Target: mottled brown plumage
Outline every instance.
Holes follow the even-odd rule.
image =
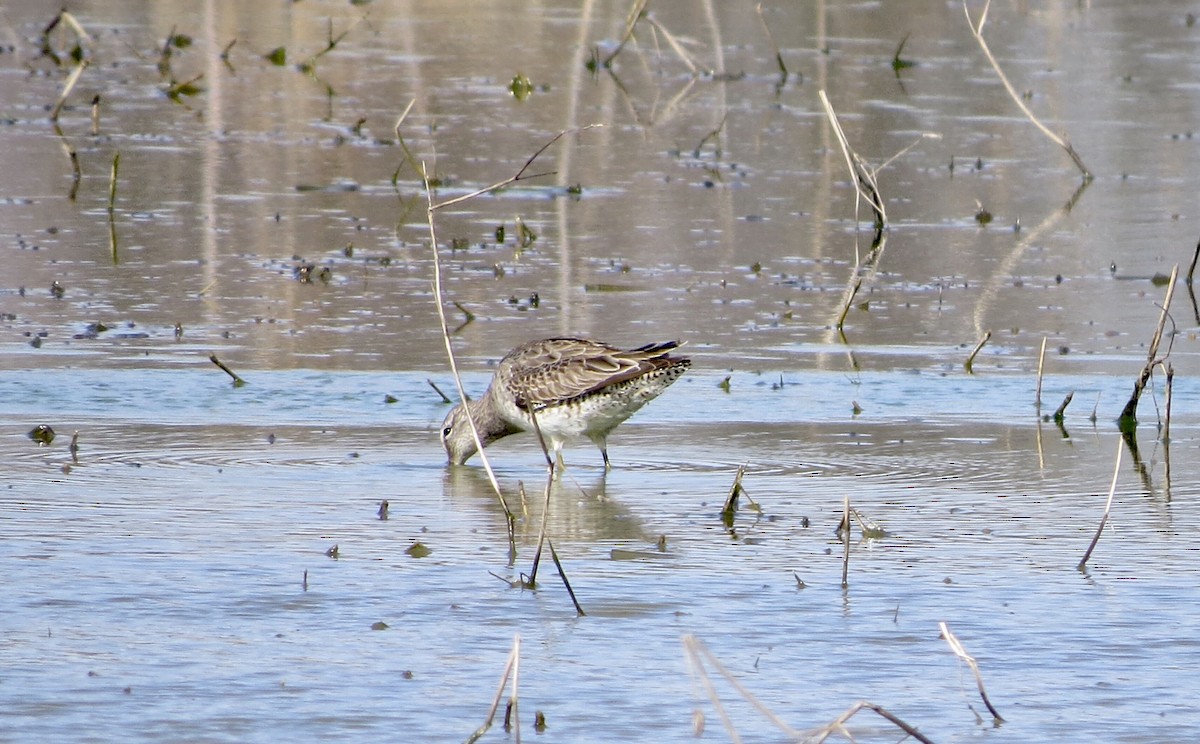
[[[502,359],[487,391],[479,399],[467,402],[483,446],[514,433],[534,430],[533,415],[547,443],[561,460],[561,448],[566,441],[585,436],[600,447],[605,465],[609,466],[605,439],[614,428],[668,387],[691,366],[690,359],[668,354],[681,344],[672,341],[626,350],[588,339],[552,338],[524,343]],[[467,409],[458,404],[446,416],[440,437],[452,464],[462,464],[478,451],[467,417]]]

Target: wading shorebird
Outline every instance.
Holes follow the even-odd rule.
[[[463,464],[478,451],[466,413],[469,408],[483,446],[517,432],[535,431],[533,419],[561,465],[563,443],[585,436],[600,448],[606,469],[611,467],[606,448],[606,437],[623,421],[660,394],[689,368],[692,360],[668,353],[682,345],[675,341],[648,344],[632,350],[624,350],[592,340],[575,338],[552,338],[525,343],[508,353],[500,362],[488,389],[481,398],[453,407],[442,424],[441,439],[451,464]]]

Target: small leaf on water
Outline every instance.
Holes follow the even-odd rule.
[[[397,403],[399,399],[391,394],[386,394],[384,400],[385,404],[392,404]]]
[[[51,444],[55,437],[55,432],[49,425],[43,424],[35,427],[28,433],[29,438],[40,445],[45,446]]]
[[[389,628],[389,627],[385,622],[381,621],[376,621],[371,625],[371,629],[377,631],[385,630]]]
[[[264,56],[268,61],[277,66],[282,66],[286,65],[286,48],[282,46],[273,50]]]
[[[168,43],[178,49],[185,49],[191,46],[193,42],[192,37],[185,34],[175,34],[169,38]]]
[[[335,559],[339,557],[339,546],[336,544],[331,547],[325,551],[325,556]]]
[[[414,558],[424,558],[431,554],[432,550],[420,542],[414,542],[405,552],[410,556]]]

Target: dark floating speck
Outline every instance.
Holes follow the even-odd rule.
[[[51,444],[55,437],[55,431],[48,425],[42,424],[33,428],[28,434],[29,438],[41,446],[47,446]]]

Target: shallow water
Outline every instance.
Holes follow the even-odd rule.
[[[270,8],[86,2],[71,10],[92,34],[86,70],[55,131],[45,118],[68,72],[37,56],[37,36],[52,16],[36,2],[0,10],[0,160],[7,175],[0,201],[0,543],[0,740],[464,739],[484,720],[515,634],[521,634],[521,736],[532,737],[534,710],[546,714],[545,741],[693,741],[693,709],[705,711],[705,740],[727,740],[716,711],[690,674],[681,636],[694,633],[743,685],[796,729],[823,725],[861,698],[886,707],[936,741],[1191,740],[1200,734],[1193,702],[1200,638],[1194,618],[1199,425],[1196,303],[1181,281],[1171,308],[1172,415],[1169,443],[1157,427],[1167,404],[1160,374],[1142,403],[1134,451],[1113,423],[1143,362],[1165,290],[1153,277],[1189,263],[1195,246],[1195,26],[1172,3],[992,7],[986,35],[1001,64],[1052,129],[1065,130],[1097,178],[1080,194],[1072,163],[1016,112],[968,32],[960,7],[907,3],[763,7],[792,74],[782,81],[753,7],[660,2],[651,12],[711,73],[694,78],[663,36],[643,27],[609,74],[583,67],[593,45],[612,50],[628,7],[609,3],[300,3]],[[573,447],[549,501],[548,531],[586,615],[578,616],[547,559],[536,591],[510,588],[531,567],[541,521],[544,466],[531,437],[509,439],[488,450],[509,502],[520,513],[511,557],[503,513],[478,464],[448,470],[435,433],[447,408],[426,381],[452,392],[434,307],[424,194],[391,129],[410,99],[404,142],[441,180],[445,199],[508,177],[564,127],[605,124],[556,141],[534,168],[557,173],[438,212],[446,293],[475,316],[453,334],[468,393],[483,391],[490,362],[527,337],[580,332],[628,344],[683,338],[696,368],[611,437],[609,474],[591,444]],[[815,91],[827,89],[858,152],[875,165],[932,131],[879,175],[892,224],[886,249],[847,317],[844,339],[833,330],[856,264],[853,192]],[[155,65],[171,27],[195,40],[170,58],[176,81],[203,73],[201,94],[171,103]],[[740,733],[753,741],[786,739],[721,679],[716,687]],[[969,673],[937,635],[944,620],[979,662],[990,698],[1007,722],[993,727]],[[847,588],[836,527],[845,497],[885,534],[851,539]],[[1075,569],[1100,519],[1118,450],[1122,451],[1111,524],[1085,571]],[[1063,425],[1039,418],[1034,404],[1038,348],[1048,338],[1043,413],[1074,391]],[[731,529],[718,514],[740,465],[748,498]],[[896,741],[895,729],[863,712],[852,721],[857,740]],[[330,27],[346,35],[309,76],[294,65],[327,45]],[[106,206],[112,154],[122,153],[111,234]],[[78,149],[83,176],[74,200],[64,142]],[[207,358],[213,352],[249,381],[238,389]],[[506,89],[519,71],[536,85],[524,102]],[[889,60],[910,28],[903,56],[918,63],[895,74]],[[102,95],[101,134],[91,136],[88,100]],[[968,374],[962,363],[987,330],[994,334]],[[296,268],[330,269],[329,281],[298,282]],[[44,448],[26,435],[41,423],[59,434]],[[260,55],[283,44],[290,64],[275,68]],[[539,236],[517,247],[517,216]],[[483,741],[516,738],[496,725]],[[980,227],[976,199],[996,217]]]

